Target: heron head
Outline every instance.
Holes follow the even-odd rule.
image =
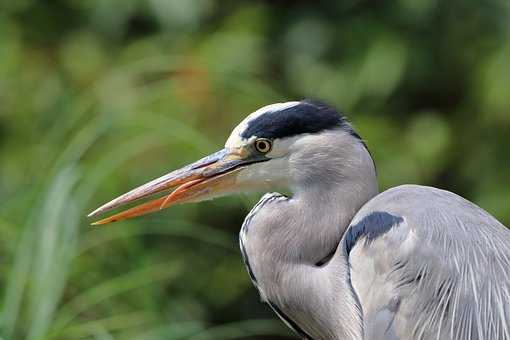
[[[196,162],[169,173],[137,188],[105,204],[91,213],[90,218],[118,207],[149,196],[167,193],[159,198],[139,205],[99,221],[93,224],[104,224],[138,216],[159,210],[176,204],[202,201],[229,194],[241,192],[260,192],[272,190],[276,188],[287,188],[293,191],[318,184],[326,186],[350,176],[360,176],[360,163],[372,162],[365,145],[346,120],[336,110],[325,104],[309,101],[295,101],[268,105],[252,113],[235,128],[225,144],[225,148]]]

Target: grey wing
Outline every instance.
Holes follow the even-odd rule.
[[[349,257],[352,286],[359,298],[364,320],[365,338],[373,339],[510,339],[510,231],[490,215],[472,203],[452,193],[433,188],[407,185],[395,188],[380,194],[364,206],[356,216],[344,236],[342,244]]]

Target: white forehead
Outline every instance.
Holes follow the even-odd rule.
[[[282,111],[300,104],[300,102],[296,101],[290,101],[288,102],[271,104],[263,107],[259,109],[252,113],[248,116],[235,128],[226,142],[225,147],[233,147],[240,146],[244,144],[249,140],[242,138],[242,133],[248,128],[249,122],[259,117],[264,114]]]

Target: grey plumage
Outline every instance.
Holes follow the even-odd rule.
[[[481,208],[450,192],[423,186],[405,185],[377,194],[375,171],[368,152],[355,137],[340,128],[315,134],[302,135],[294,144],[288,157],[291,197],[285,198],[278,194],[267,194],[247,217],[240,234],[243,256],[262,298],[304,339],[510,339],[510,231]],[[336,249],[330,260],[322,265],[317,265],[332,249]]]
[[[380,338],[383,333],[389,338],[412,339],[510,339],[508,324],[510,317],[510,282],[509,278],[510,258],[510,231],[482,209],[460,197],[449,192],[429,187],[407,185],[391,189],[377,196],[366,204],[354,218],[353,225],[375,211],[384,211],[401,218],[387,233],[383,233],[369,242],[357,242],[348,258],[351,268],[351,282],[360,299],[363,310],[366,337],[370,339]]]

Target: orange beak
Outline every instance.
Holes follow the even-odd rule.
[[[163,209],[176,204],[201,201],[234,192],[237,182],[237,173],[247,165],[267,160],[265,157],[255,154],[251,155],[244,147],[234,149],[224,149],[178,170],[174,171],[130,191],[103,205],[88,215],[88,217],[94,217],[116,208],[149,196],[164,192],[168,192],[168,194],[154,200],[136,206],[93,223],[91,225],[100,225],[123,220],[143,215]],[[169,192],[174,187],[178,187],[172,192]]]

